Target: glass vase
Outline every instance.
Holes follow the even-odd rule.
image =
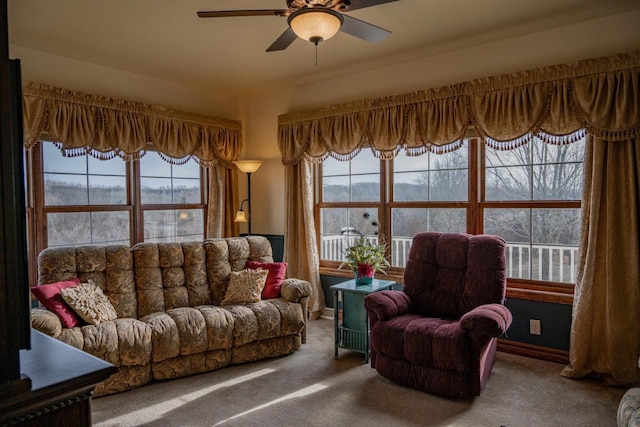
[[[375,273],[375,272],[371,275],[370,276],[360,275],[357,270],[354,270],[354,272],[355,282],[356,286],[362,286],[371,285],[373,281]]]

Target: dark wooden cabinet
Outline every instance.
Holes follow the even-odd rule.
[[[32,329],[31,334],[31,350],[20,350],[20,362],[22,373],[31,380],[31,390],[4,397],[0,402],[0,426],[71,426],[75,427],[91,425],[91,395],[95,385],[117,371],[116,367],[98,358]]]

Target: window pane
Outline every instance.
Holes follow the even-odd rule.
[[[532,251],[532,279],[539,280],[574,283],[577,270],[577,260],[581,214],[580,209],[532,209],[532,224],[533,228]]]
[[[380,160],[375,157],[370,149],[364,148],[366,149],[361,150],[359,154],[350,161],[351,165],[351,174],[379,173],[380,169]]]
[[[497,235],[503,237],[507,243],[506,260],[508,277],[530,279],[531,267],[530,268],[531,246],[531,213],[530,209],[485,209],[484,214],[484,230],[485,234]]]
[[[364,235],[369,236],[372,240],[377,241],[378,229],[379,229],[377,209],[369,208],[326,208],[321,210],[321,259],[340,261],[344,260],[344,252],[351,242],[360,235]]]
[[[533,196],[534,200],[580,200],[582,195],[583,173],[583,163],[563,163],[559,164],[533,165]]]
[[[141,178],[141,204],[171,204],[172,200],[171,179],[169,178]]]
[[[486,168],[486,200],[496,201],[513,200],[531,200],[530,171],[530,167],[514,166],[508,167],[496,167]]]
[[[468,146],[465,142],[462,148],[449,153],[439,154],[428,153],[418,156],[407,156],[405,152],[400,152],[393,161],[394,169],[393,179],[394,185],[394,201],[468,201]]]
[[[74,245],[130,244],[130,217],[128,212],[122,211],[115,211],[111,212],[85,212],[63,213],[47,213],[47,232],[49,247],[65,245],[76,246]]]
[[[123,211],[111,211],[107,212],[93,212],[90,214],[91,218],[92,236],[91,244],[130,244],[130,217],[129,212]]]
[[[43,167],[45,172],[79,174],[87,174],[87,169],[86,156],[70,157],[64,157],[61,151],[51,142],[43,142],[42,146],[43,152]]]
[[[323,176],[347,175],[349,174],[350,166],[349,162],[341,161],[335,159],[331,157],[327,157],[323,162],[322,167],[322,172]]]
[[[573,144],[561,145],[548,144],[535,138],[532,142],[513,150],[499,151],[486,147],[486,200],[504,201],[509,200],[580,200],[581,196],[583,179],[584,139]]]
[[[49,213],[47,216],[47,233],[49,246],[89,244],[91,240],[91,222],[90,213],[86,212],[80,213]]]
[[[430,172],[430,201],[466,201],[468,198],[467,169],[462,170],[445,170],[433,172]]]
[[[176,242],[200,240],[204,238],[203,232],[204,228],[203,213],[203,209],[187,209],[183,210],[149,210],[144,212],[144,238],[145,242]]]
[[[351,197],[351,201],[371,201],[376,202],[380,200],[380,174],[370,175],[353,175],[352,178]]]
[[[530,144],[525,144],[512,150],[496,150],[485,145],[486,167],[495,167],[514,166],[531,164],[531,149]],[[537,139],[534,143],[543,142],[538,140]]]
[[[349,176],[328,176],[330,177],[323,176],[323,200],[326,202],[332,202],[349,201]]]
[[[529,209],[485,209],[485,233],[499,235],[507,241],[507,273],[509,277],[548,281],[575,283],[577,261],[580,218],[580,209]]]
[[[173,165],[173,176],[180,178],[199,178],[201,172],[200,167],[195,161],[191,160],[181,165]]]
[[[52,174],[50,173],[44,173],[44,190],[45,206],[76,205],[88,205],[87,179],[86,175]]]
[[[89,204],[94,205],[111,205],[126,204],[126,177],[106,176],[97,176],[89,175]]]
[[[141,204],[199,204],[203,202],[200,190],[200,176],[201,170],[198,164],[192,161],[179,165],[171,164],[165,161],[155,152],[150,152],[141,159]]]
[[[72,157],[63,157],[62,153],[51,143],[43,143],[43,153],[45,189],[45,205],[52,206],[103,204],[114,205],[127,203],[126,185],[126,163],[119,158],[115,158],[107,160],[99,160],[87,155]]]
[[[174,187],[173,198],[173,204],[194,204],[200,203],[201,199],[200,188],[200,179],[174,179],[173,182]]]
[[[584,138],[580,141],[572,144],[562,145],[555,145],[540,143],[533,145],[533,158],[535,163],[533,167],[533,198],[537,200],[580,200],[582,195],[583,178]]]
[[[94,158],[90,156],[87,156],[88,166],[88,173],[95,175],[106,175],[125,176],[126,172],[126,167],[127,163],[118,157],[106,160],[101,160]]]
[[[396,172],[394,175],[394,197],[395,201],[427,201],[429,196],[428,189],[428,172]]]
[[[461,233],[466,232],[466,209],[454,208],[399,208],[392,210],[392,228],[391,251],[391,260],[392,266],[404,267],[407,260],[413,237],[417,234],[424,231],[452,232]]]
[[[171,164],[165,161],[159,156],[157,152],[149,151],[140,159],[140,168],[141,176],[146,177],[171,177]]]

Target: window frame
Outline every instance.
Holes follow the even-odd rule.
[[[394,202],[393,161],[380,160],[380,202],[322,202],[322,163],[317,164],[315,170],[315,189],[314,212],[319,255],[321,250],[321,227],[320,220],[321,208],[357,208],[366,207],[377,208],[379,213],[380,233],[391,237],[392,210],[399,208],[466,208],[466,232],[470,234],[481,234],[484,229],[484,215],[486,209],[505,208],[522,208],[531,209],[548,208],[552,209],[561,208],[581,209],[581,200],[548,200],[486,201],[486,147],[479,138],[469,138],[467,142],[468,156],[468,201],[422,201]],[[567,304],[572,303],[575,284],[573,283],[514,278],[507,277],[507,296],[534,300]],[[326,260],[320,258],[320,273],[333,276],[352,277],[352,272],[337,269],[341,262]],[[404,267],[391,267],[383,277],[403,283]],[[391,258],[391,248],[387,247],[387,256]]]
[[[201,203],[185,204],[141,204],[141,184],[140,163],[138,159],[125,163],[126,197],[126,203],[114,205],[45,205],[45,175],[43,153],[43,142],[39,142],[31,149],[25,152],[26,165],[25,172],[27,176],[27,222],[30,250],[28,256],[29,268],[32,286],[36,284],[37,276],[37,255],[43,250],[49,246],[48,237],[47,215],[51,213],[117,212],[127,212],[129,216],[129,242],[130,246],[144,241],[144,212],[150,210],[165,210],[198,209],[203,211],[203,236],[207,232],[207,182],[208,172],[206,168],[200,167],[200,191]]]

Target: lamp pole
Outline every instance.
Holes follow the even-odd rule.
[[[241,202],[240,210],[238,213],[236,222],[247,222],[248,226],[248,233],[250,236],[252,232],[251,227],[251,174],[257,171],[262,163],[262,161],[254,160],[239,160],[232,162],[237,166],[239,170],[247,175],[247,198]],[[248,206],[247,210],[248,218],[245,219],[246,215],[239,216],[242,211],[244,201],[247,201]]]
[[[247,176],[248,196],[247,198],[248,202],[248,235],[251,235],[251,222],[252,218],[251,209],[251,172],[247,172]]]

